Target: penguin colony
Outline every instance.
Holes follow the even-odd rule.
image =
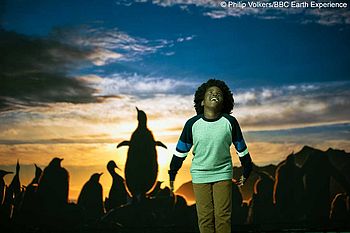
[[[4,177],[8,174],[14,173],[9,171],[0,170],[0,219],[8,221],[16,215],[17,221],[27,224],[33,224],[39,221],[40,224],[56,225],[70,220],[70,214],[81,216],[87,223],[95,221],[100,218],[105,214],[105,210],[109,212],[128,204],[131,200],[129,194],[132,195],[134,201],[140,201],[141,198],[145,198],[147,193],[155,194],[155,192],[160,190],[161,182],[157,182],[158,168],[156,146],[166,147],[161,141],[155,141],[152,133],[147,127],[147,117],[145,112],[136,108],[137,112],[138,126],[132,135],[130,141],[123,141],[116,147],[129,146],[125,170],[125,180],[118,174],[116,170],[120,170],[117,165],[113,160],[109,161],[107,165],[107,170],[112,178],[112,185],[108,196],[103,203],[103,189],[100,183],[100,178],[103,173],[93,173],[90,178],[83,186],[79,195],[76,206],[68,202],[69,190],[69,173],[62,165],[63,158],[54,157],[50,162],[43,170],[35,164],[35,175],[32,181],[26,186],[21,187],[19,176],[20,168],[19,161],[17,161],[16,172],[9,187],[5,186]]]

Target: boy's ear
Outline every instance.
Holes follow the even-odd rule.
[[[204,100],[202,100],[201,105],[202,106],[204,106]]]

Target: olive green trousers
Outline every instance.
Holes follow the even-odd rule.
[[[231,233],[231,223],[232,201],[232,180],[225,180],[212,183],[198,184],[193,184],[193,188],[195,196],[199,228],[201,233]]]

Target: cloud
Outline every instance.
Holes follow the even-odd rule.
[[[253,142],[262,142],[281,143],[285,143],[308,144],[318,144],[321,142],[335,141],[339,141],[346,140],[350,135],[350,123],[344,123],[342,124],[325,124],[318,126],[311,126],[307,127],[286,129],[272,130],[253,131],[245,132],[245,135],[248,141]]]
[[[137,37],[133,37],[122,31],[117,28],[113,28],[109,29],[101,27],[93,28],[89,26],[78,26],[80,27],[64,28],[57,28],[51,33],[51,37],[65,44],[70,44],[80,48],[89,49],[91,53],[88,58],[96,65],[100,66],[119,61],[132,61],[139,60],[146,55],[155,53],[163,48],[170,47],[174,44],[174,40],[157,39],[153,40]]]
[[[295,20],[301,23],[316,23],[329,26],[338,25],[350,24],[350,12],[346,9],[340,8],[336,9],[332,8],[322,8],[322,9],[307,7],[303,8],[291,7],[273,7],[269,8],[259,7],[250,7],[247,0],[242,2],[246,3],[246,7],[221,7],[219,3],[223,1],[210,0],[168,0],[164,1],[158,0],[149,0],[154,4],[164,7],[178,6],[185,11],[189,11],[189,6],[193,6],[198,8],[203,11],[203,15],[208,16],[214,19],[219,19],[227,17],[240,17],[250,15],[259,18],[268,20],[286,18],[291,15],[300,16]],[[274,0],[261,0],[259,1],[248,1],[250,2],[274,2]],[[302,2],[306,2],[310,4],[311,0],[301,1]],[[148,2],[145,0],[140,0],[136,2]],[[224,1],[227,3],[232,1]],[[241,2],[236,1],[237,4]],[[338,0],[333,2],[339,2]]]
[[[132,74],[124,73],[117,73],[107,77],[100,77],[95,75],[83,76],[78,79],[82,80],[98,91],[99,96],[131,95],[145,98],[150,98],[160,94],[168,95],[177,94],[188,94],[194,92],[194,86],[198,84],[195,82],[183,79],[167,78],[147,76],[144,76],[136,73]]]
[[[71,73],[82,67],[101,66],[114,62],[137,60],[148,54],[155,53],[161,49],[174,44],[192,40],[195,36],[186,36],[173,41],[160,39],[151,41],[143,38],[135,38],[117,29],[94,28],[81,26],[77,28],[55,28],[47,38],[36,38],[2,30],[0,32],[1,39],[0,52],[2,56],[0,62],[1,85],[0,90],[0,110],[7,110],[58,102],[83,103],[98,102],[111,95],[116,96],[120,93],[131,93],[134,87],[136,93],[151,93],[153,88],[163,92],[169,90],[171,85],[177,88],[177,83],[164,79],[160,81],[153,78],[134,77],[127,79],[123,77],[99,78],[100,93],[84,79],[72,77]],[[169,57],[175,53],[166,53]]]
[[[330,9],[311,9],[306,12],[306,15],[309,15],[314,20],[305,20],[304,23],[315,22],[320,23],[318,24],[329,26],[345,24],[350,24],[350,14],[349,10],[345,9],[338,10]]]
[[[185,37],[180,37],[175,41],[180,42],[189,41],[194,39],[196,36],[194,35]]]
[[[95,49],[93,53],[88,56],[88,59],[92,61],[92,63],[96,65],[97,66],[102,66],[108,63],[108,61],[121,59],[123,56],[123,55],[112,51],[100,48],[96,49]]]
[[[105,77],[94,75],[88,75],[75,78],[79,83],[94,90],[93,96],[97,99],[103,98],[103,101],[80,104],[67,102],[54,102],[0,113],[1,122],[0,129],[2,135],[0,139],[4,144],[29,143],[93,143],[95,139],[78,135],[110,135],[96,138],[96,142],[110,142],[111,138],[117,139],[128,138],[137,125],[135,106],[145,111],[149,120],[149,127],[158,135],[172,142],[176,141],[179,134],[186,120],[196,114],[193,107],[193,95],[199,83],[182,79],[166,77],[143,76],[139,74],[120,73]],[[233,111],[233,115],[238,119],[244,132],[282,130],[315,126],[324,126],[350,122],[350,82],[327,82],[325,83],[309,83],[245,89],[233,89],[236,106]],[[263,137],[284,140],[288,138],[282,136],[272,137],[259,133],[252,134],[257,140]],[[283,131],[280,135],[288,135],[288,131]],[[315,138],[321,135],[317,132]],[[312,136],[304,141],[310,141]],[[333,138],[342,139],[334,136]]]
[[[349,82],[331,82],[327,83],[303,84],[295,85],[291,85],[273,88],[265,88],[245,90],[238,90],[234,97],[237,104],[234,114],[238,116],[243,125],[249,128],[271,129],[275,128],[288,128],[344,122],[349,122],[350,108],[350,100]]]
[[[90,51],[83,50],[49,39],[40,39],[22,35],[12,32],[1,30],[0,35],[1,40],[0,47],[1,58],[0,61],[0,77],[1,81],[0,92],[0,109],[2,110],[26,106],[30,106],[56,102],[84,103],[98,101],[93,95],[94,89],[85,85],[80,81],[71,77],[69,73],[74,67],[82,65],[90,55]]]

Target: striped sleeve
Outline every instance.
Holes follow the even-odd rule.
[[[190,150],[193,144],[192,129],[193,124],[193,120],[191,119],[188,121],[187,121],[184,127],[180,137],[178,141],[174,155],[181,158],[185,158]]]
[[[236,149],[236,152],[239,157],[242,157],[248,154],[248,149],[242,134],[241,129],[238,122],[235,117],[230,116],[230,120],[229,118],[232,128],[232,141]]]
[[[243,168],[243,177],[248,178],[252,170],[253,165],[252,162],[251,157],[244,139],[243,136],[241,129],[237,120],[233,117],[229,115],[227,117],[229,120],[231,124],[232,128],[232,141],[235,147],[236,151],[237,154],[240,160],[241,164]]]
[[[178,171],[181,167],[191,148],[193,144],[192,129],[193,124],[198,118],[199,117],[194,117],[187,121],[184,127],[177,144],[176,149],[173,156],[170,164],[170,168],[168,172],[169,174],[170,181],[174,181],[177,173]]]

